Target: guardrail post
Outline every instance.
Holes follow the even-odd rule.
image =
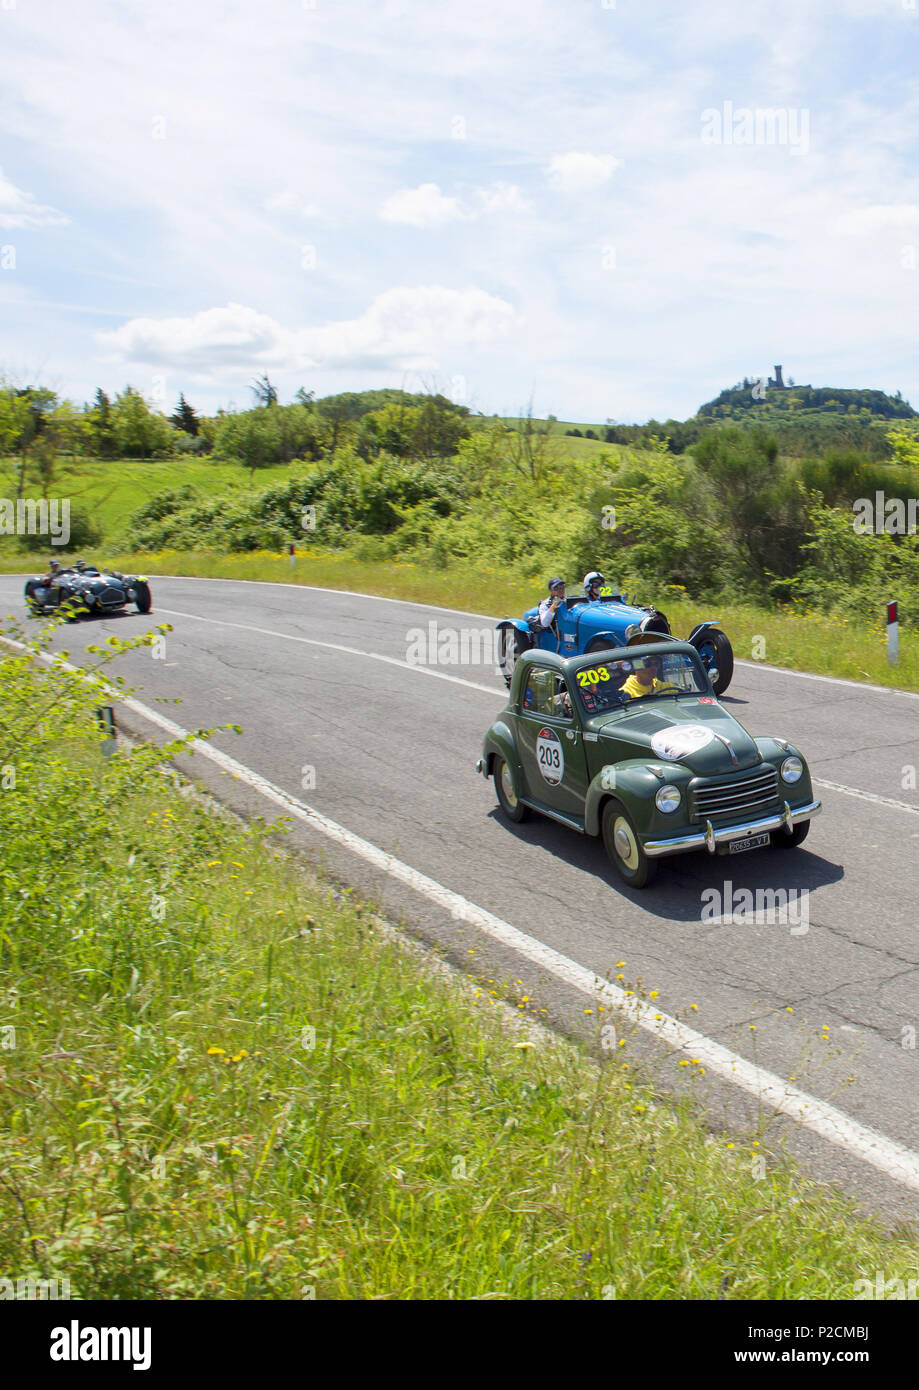
[[[117,747],[117,729],[113,706],[107,705],[97,708],[96,715],[99,723],[106,736],[102,744],[102,752],[104,757],[110,757]]]
[[[898,661],[898,601],[892,601],[887,604],[887,657],[889,665],[896,665]]]

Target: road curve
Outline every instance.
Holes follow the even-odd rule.
[[[78,663],[101,632],[128,635],[164,621],[174,626],[158,659],[147,650],[127,655],[117,667],[144,701],[190,728],[238,722],[244,735],[217,734],[214,745],[362,838],[592,973],[660,991],[656,1004],[710,1038],[919,1155],[919,792],[919,697],[742,664],[723,703],[754,733],[793,738],[807,755],[825,808],[800,851],[760,851],[731,861],[699,854],[664,862],[655,886],[637,893],[619,886],[598,842],[542,819],[510,827],[496,813],[493,789],[473,773],[484,730],[504,701],[504,686],[491,665],[470,661],[428,670],[405,663],[413,631],[480,629],[490,620],[420,605],[297,586],[160,577],[154,581],[154,612],[72,625],[54,641]],[[583,994],[348,850],[298,823],[292,837],[342,879],[377,897],[385,910],[485,977],[518,979],[557,1025],[578,1034],[596,1027]],[[846,1150],[779,1116],[766,1127],[766,1148],[786,1147],[824,1181],[834,1181],[888,1218],[919,1217],[919,1194]],[[702,921],[702,893],[732,887],[808,889],[809,929]],[[715,1122],[739,1127],[757,1121],[757,1102],[728,1081],[707,1075],[690,1083]],[[685,1073],[653,1037],[630,1037],[628,1054],[674,1092],[689,1085]],[[265,816],[275,813],[252,789],[194,758],[189,768],[240,810]],[[0,576],[0,612],[23,618],[21,576]],[[152,702],[179,697],[183,703],[169,710]]]

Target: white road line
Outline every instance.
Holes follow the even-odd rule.
[[[775,667],[761,662],[735,658],[735,666],[765,671],[779,675],[809,680],[847,687],[863,692],[893,695],[919,700],[919,693],[900,689],[896,687],[860,682],[845,678],[839,678],[798,671],[792,668]]]
[[[206,741],[193,738],[190,747],[288,813],[448,912],[453,919],[472,925],[587,996],[600,1000],[670,1047],[687,1053],[707,1069],[851,1155],[875,1168],[904,1187],[919,1192],[919,1156],[896,1141],[860,1123],[833,1106],[783,1081],[777,1076],[650,1005],[626,995],[624,990],[408,865],[294,797]],[[188,738],[188,731],[155,710],[109,686],[109,697],[174,738]],[[90,679],[86,672],[59,657],[40,654],[46,665],[55,662]],[[9,644],[22,650],[22,644],[5,638]],[[94,678],[98,687],[106,684],[100,677]]]
[[[460,678],[385,656],[349,647],[225,620],[206,618],[197,615],[157,607],[157,613],[176,616],[276,637],[281,639],[324,648],[381,662],[442,679],[498,697],[503,695],[502,691]],[[893,799],[828,781],[812,778],[814,785],[883,806],[912,813],[919,813],[919,807]]]
[[[811,777],[813,785],[851,796],[876,804],[919,815],[919,806],[846,786],[834,782]]]
[[[340,652],[380,662],[484,692],[496,698],[505,695],[499,688],[486,686],[433,670],[429,667],[414,664],[394,658],[342,645],[271,630],[260,627],[171,610],[157,606],[156,613],[175,616],[275,637],[281,639]]]

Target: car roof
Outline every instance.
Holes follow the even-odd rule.
[[[648,655],[664,655],[670,653],[688,654],[698,657],[698,651],[692,644],[678,639],[666,638],[658,641],[619,647],[568,657],[542,649],[534,648],[521,653],[518,664],[546,664],[566,674],[596,664],[600,661],[629,660]]]
[[[687,654],[699,659],[698,651],[689,643],[680,639],[666,638],[658,642],[627,646],[564,658],[556,653],[537,648],[529,649],[521,654],[515,668],[509,693],[509,701],[512,706],[518,704],[521,697],[521,687],[527,677],[527,673],[535,666],[557,670],[559,674],[566,677],[583,668],[596,665],[603,660],[630,660],[648,655],[665,655],[670,653]]]

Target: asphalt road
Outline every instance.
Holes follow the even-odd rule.
[[[116,667],[145,702],[190,729],[238,722],[244,734],[218,733],[214,745],[349,830],[593,972],[660,991],[656,1004],[711,1038],[919,1154],[919,793],[913,787],[919,756],[919,697],[743,664],[723,702],[753,734],[774,734],[794,739],[808,758],[824,807],[803,847],[793,852],[758,851],[729,860],[701,853],[664,861],[655,885],[638,893],[620,885],[598,842],[542,818],[511,827],[497,813],[493,787],[474,772],[483,733],[505,701],[504,685],[489,662],[434,667],[446,680],[404,665],[413,630],[482,629],[490,620],[414,604],[282,585],[161,578],[153,580],[154,612],[72,625],[55,642],[77,662],[101,633],[139,633],[159,621],[173,624],[162,655],[130,653]],[[544,1018],[576,1034],[596,1026],[584,995],[450,916],[449,911],[300,824],[292,838],[338,878],[377,898],[382,908],[477,974],[516,981],[548,1011]],[[836,1183],[887,1218],[917,1219],[919,1193],[781,1115],[766,1125],[765,1148],[803,1158],[817,1180]],[[657,1040],[642,1033],[629,1039],[628,1056],[674,1092],[691,1086],[713,1122],[740,1130],[769,1116],[752,1097],[716,1076],[689,1080]],[[808,889],[809,929],[702,921],[702,893],[732,887]],[[271,817],[275,812],[257,793],[196,757],[186,764],[195,776],[243,812]],[[22,616],[22,579],[0,576],[0,613]],[[122,721],[149,737],[152,728],[133,718]],[[161,697],[183,701],[174,709],[153,703]]]

